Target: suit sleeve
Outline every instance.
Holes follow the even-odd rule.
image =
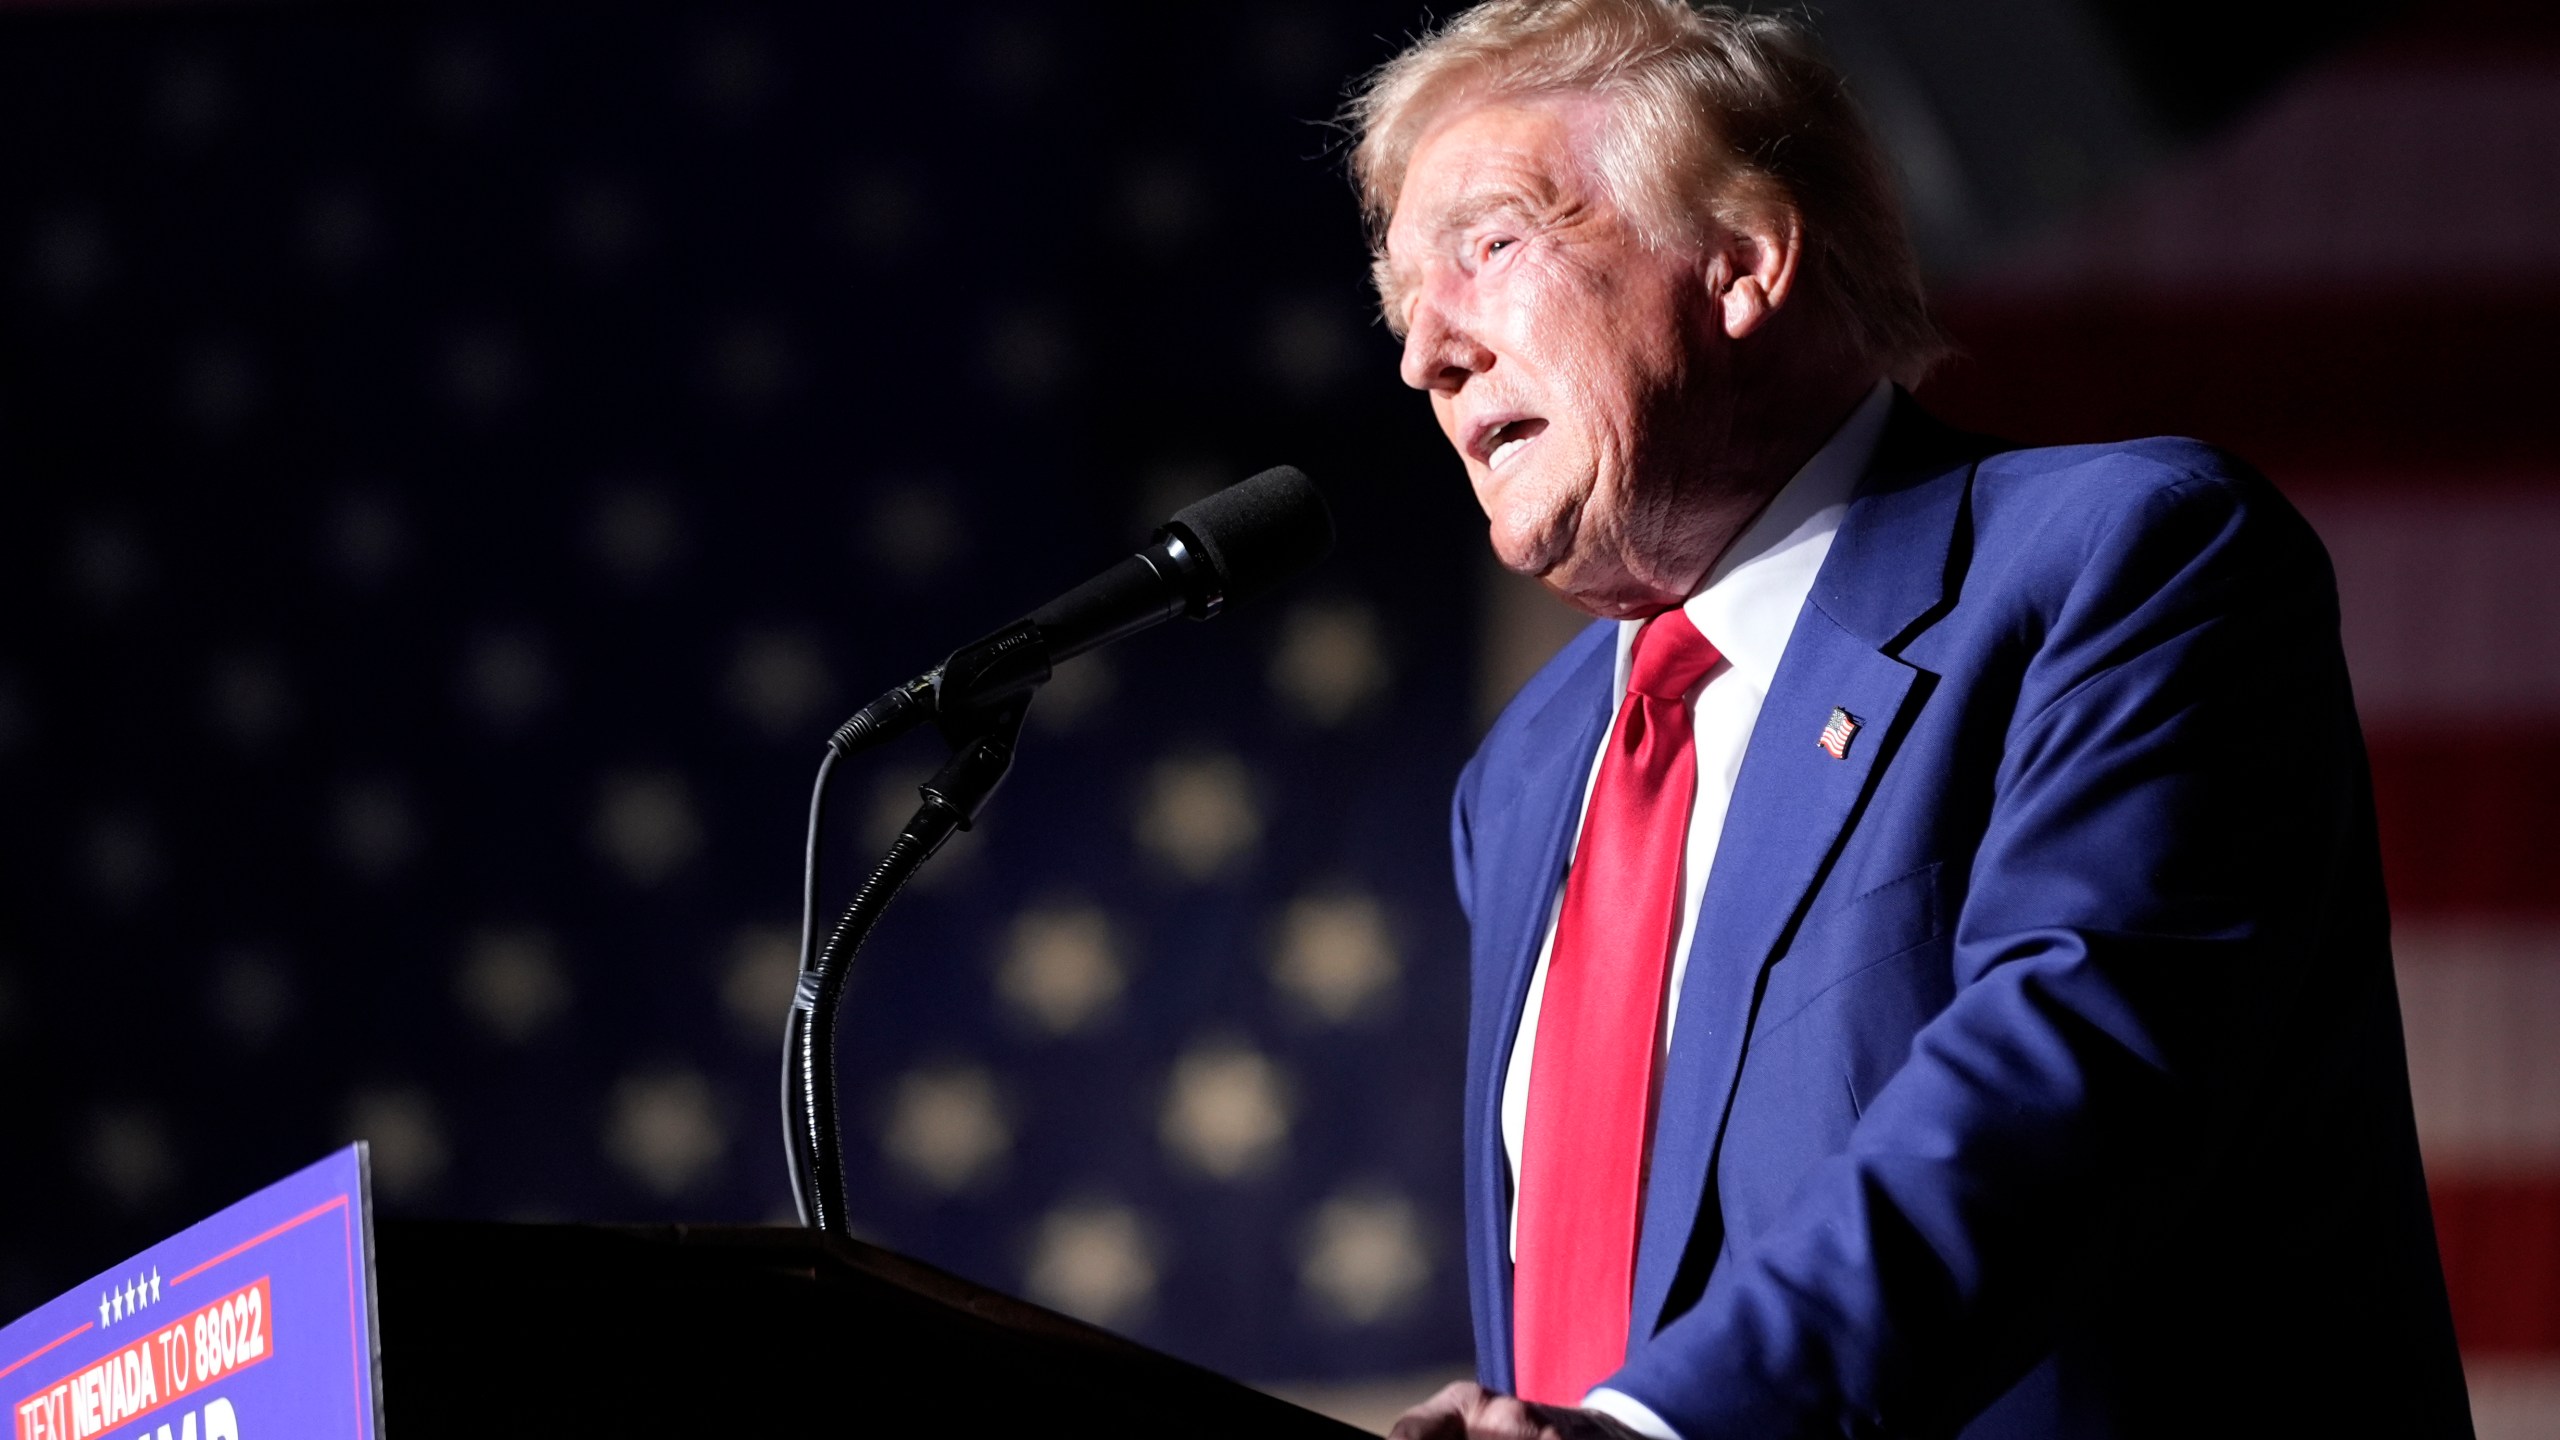
[[[1686,1438],[1952,1432],[2047,1352],[2089,1274],[2178,1222],[2281,1070],[2287,1012],[2351,867],[2363,802],[2362,757],[2337,642],[2334,584],[2315,538],[2257,483],[2200,476],[2157,487],[2099,533],[2052,602],[2021,605],[2028,654],[1952,942],[1955,998],[1917,1033],[1909,1060],[1868,1104],[1844,1149],[1808,1173],[1784,1221],[1727,1250],[1692,1307],[1642,1346],[1608,1383],[1657,1411]]]

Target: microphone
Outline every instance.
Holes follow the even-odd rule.
[[[1206,620],[1235,603],[1252,600],[1313,565],[1330,550],[1335,535],[1331,513],[1320,491],[1295,467],[1278,465],[1185,507],[1159,528],[1148,546],[1013,623],[953,652],[941,665],[880,697],[840,728],[829,744],[843,755],[884,741],[931,717],[949,722],[992,711],[1048,681],[1052,665],[1180,616]]]
[[[1160,528],[1149,546],[1003,628],[952,653],[942,664],[873,701],[830,737],[813,792],[805,856],[800,974],[786,1030],[784,1102],[788,1156],[802,1221],[825,1232],[844,1232],[844,1190],[833,1039],[848,957],[858,950],[893,895],[955,830],[966,830],[1012,764],[1028,692],[1049,678],[1052,664],[1184,614],[1202,620],[1258,596],[1314,564],[1331,549],[1334,523],[1320,491],[1295,467],[1272,468],[1182,509]],[[817,948],[817,895],[829,778],[839,759],[899,735],[930,717],[953,746],[951,759],[919,789],[923,803],[845,911],[823,949]]]

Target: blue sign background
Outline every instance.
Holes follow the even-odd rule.
[[[216,1397],[230,1402],[242,1440],[370,1440],[376,1426],[378,1330],[374,1322],[366,1154],[360,1142],[246,1198],[0,1329],[0,1402],[9,1406],[9,1435],[23,1433],[22,1403],[155,1331],[264,1277],[271,1295],[266,1357],[198,1386],[142,1416],[97,1432],[106,1440],[187,1434],[184,1421]]]

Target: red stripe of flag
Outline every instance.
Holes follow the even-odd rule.
[[[2560,811],[2560,723],[2503,726],[2491,715],[2473,729],[2369,736],[2387,880],[2395,915],[2560,918],[2560,879],[2554,879],[2551,856],[2537,841]]]
[[[2466,1354],[2560,1356],[2560,1175],[2534,1178],[2441,1178],[2431,1182],[2430,1192],[2458,1339]]]

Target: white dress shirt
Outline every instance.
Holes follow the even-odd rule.
[[[1892,385],[1881,380],[1819,451],[1796,473],[1718,560],[1683,611],[1724,658],[1708,672],[1691,699],[1697,783],[1689,819],[1681,881],[1681,909],[1659,1034],[1664,1053],[1668,1051],[1701,903],[1744,754],[1777,667],[1857,483],[1873,459],[1891,405]],[[1564,888],[1559,883],[1504,1078],[1501,1102],[1501,1132],[1516,1194],[1536,1033]],[[1656,1440],[1679,1440],[1675,1432],[1639,1401],[1603,1387],[1584,1402]],[[1613,714],[1627,687],[1632,648],[1641,620],[1620,621],[1611,701]],[[1585,808],[1607,744],[1605,735],[1586,776]],[[1510,1228],[1514,1257],[1517,1243],[1515,1203]]]

